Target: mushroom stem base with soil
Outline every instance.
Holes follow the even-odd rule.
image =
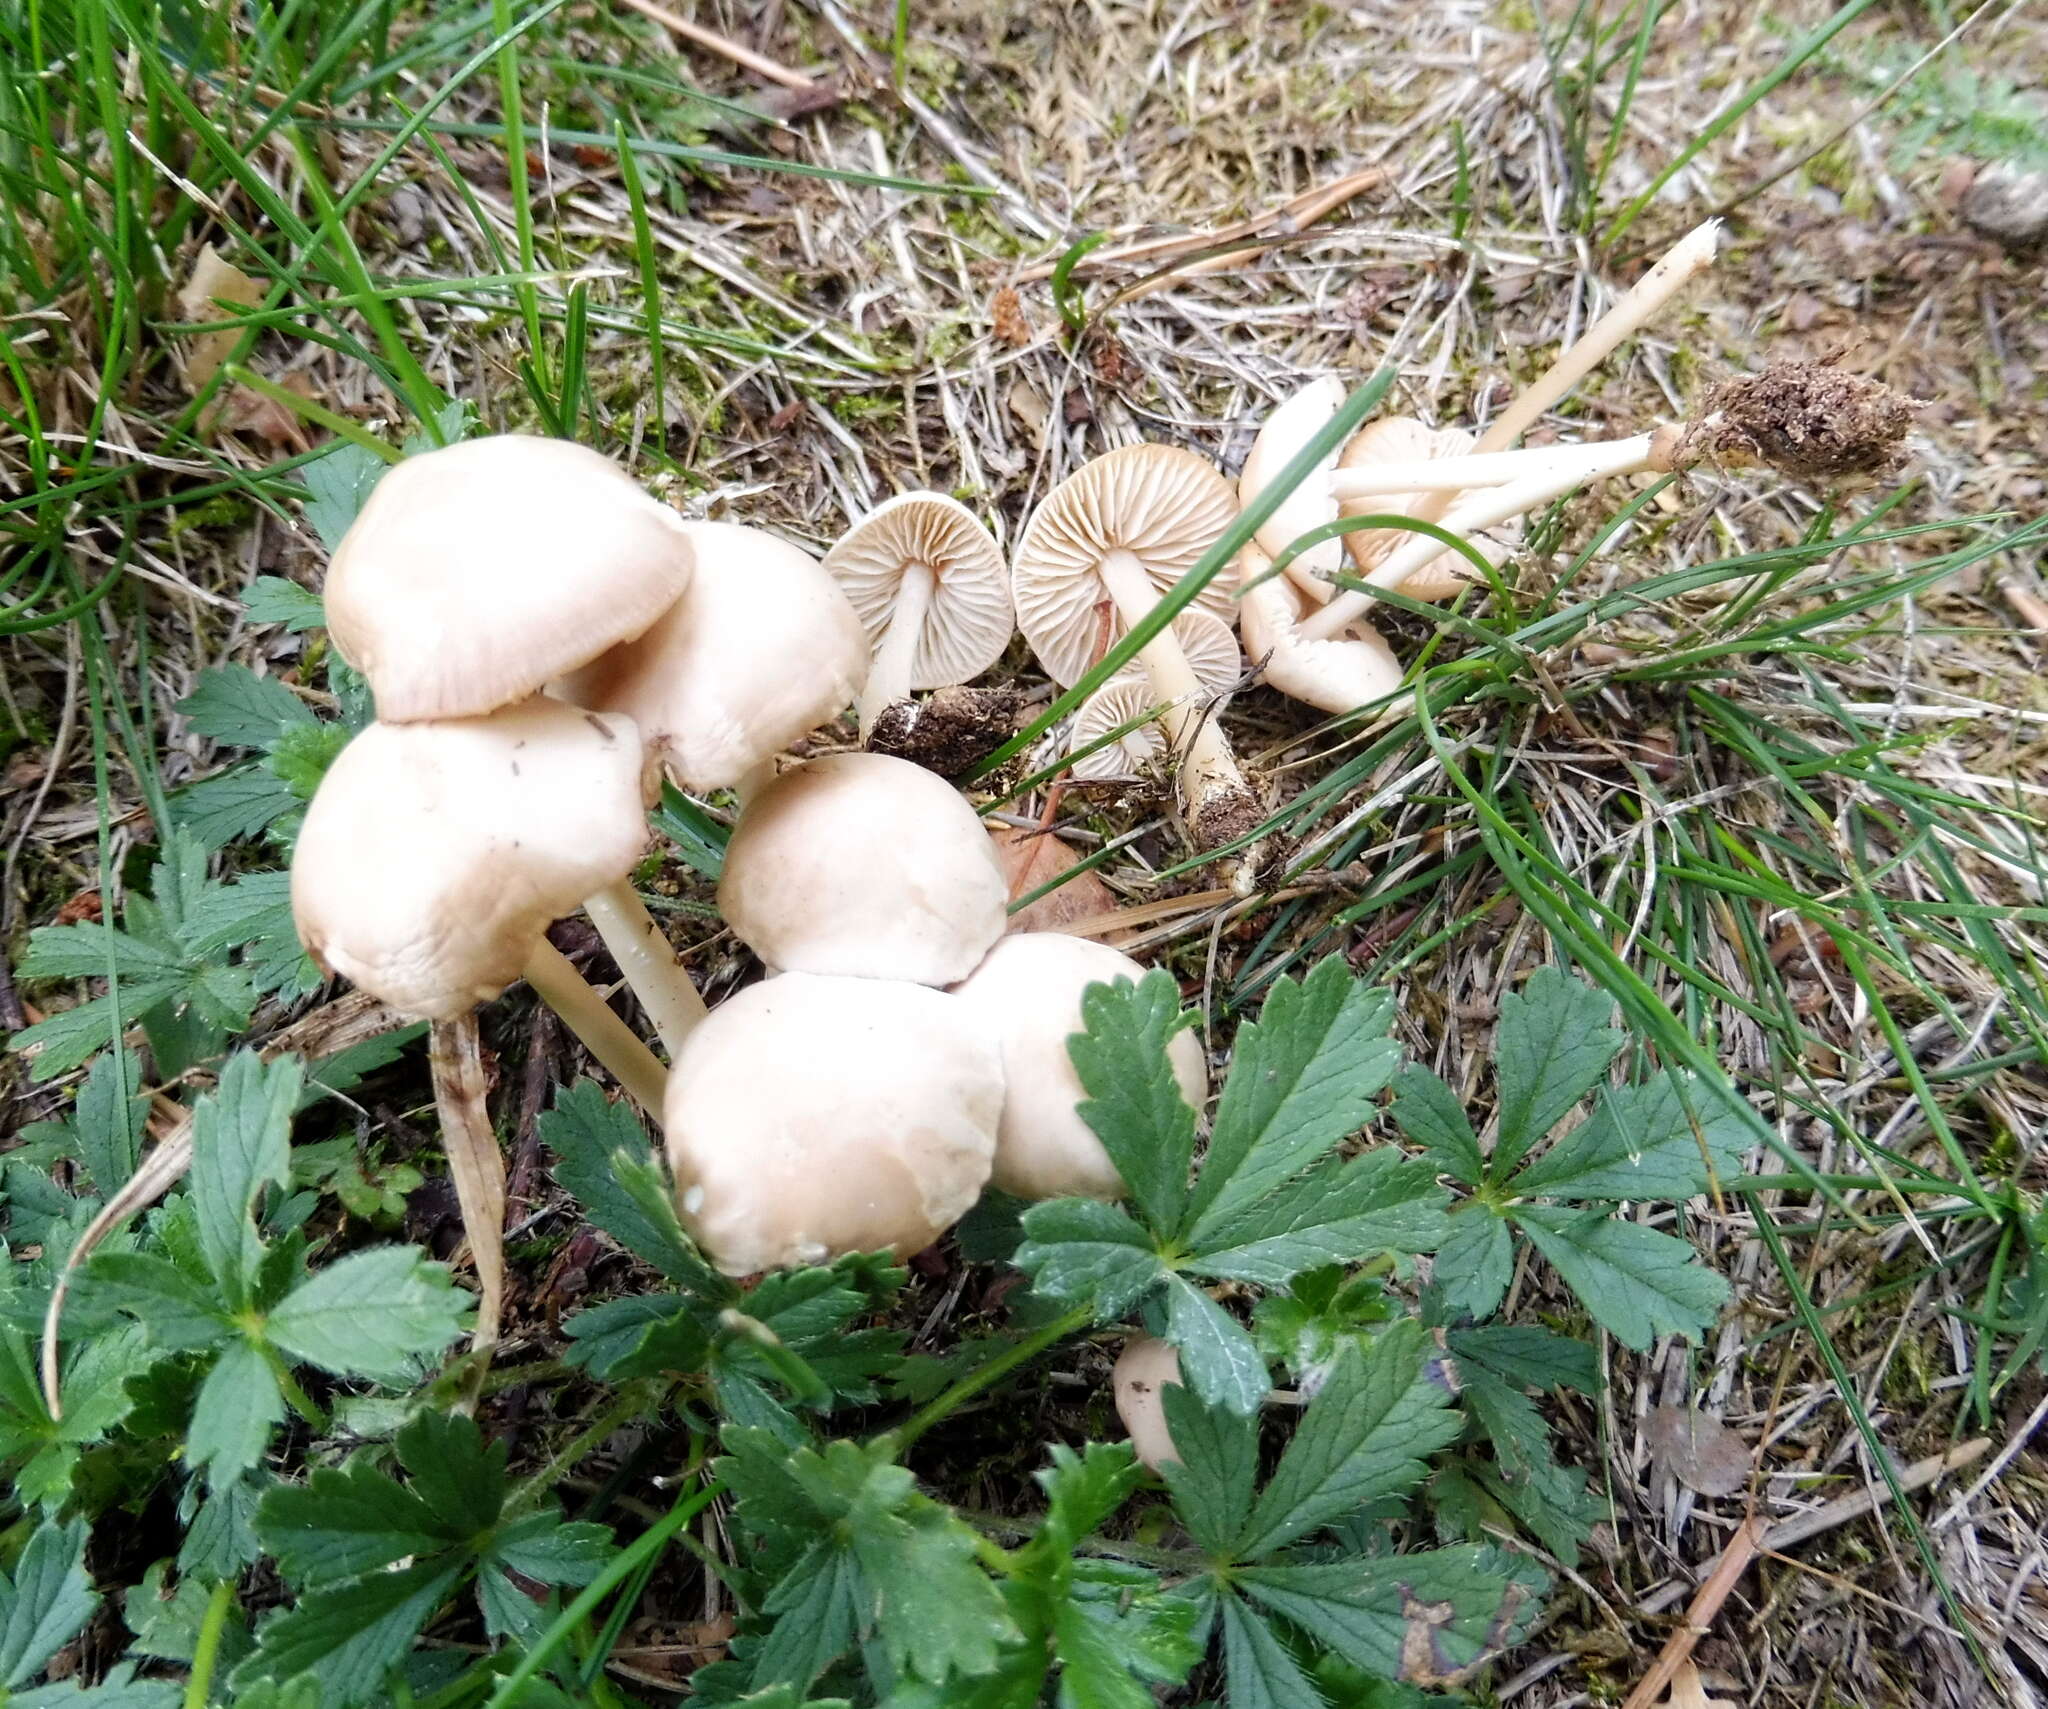
[[[522,970],[528,983],[599,1062],[657,1122],[662,1112],[667,1070],[575,970],[568,960],[544,938],[537,941]]]
[[[913,562],[905,568],[883,642],[875,654],[858,703],[858,725],[861,738],[865,741],[883,710],[908,696],[912,688],[912,671],[928,611],[937,585],[937,576],[928,565]]]
[[[586,899],[585,911],[650,1018],[672,1062],[692,1028],[706,1015],[706,1007],[662,931],[627,880],[620,880]]]
[[[477,1276],[480,1295],[472,1348],[485,1356],[498,1340],[505,1284],[504,1233],[508,1181],[504,1159],[486,1109],[486,1084],[474,1010],[457,1020],[432,1024],[429,1045],[434,1094],[442,1132],[442,1141]],[[485,1361],[480,1359],[475,1377],[480,1379]]]
[[[1259,822],[1259,809],[1214,714],[1210,695],[1196,676],[1170,626],[1140,649],[1139,657],[1161,706],[1160,716],[1180,761],[1180,785],[1185,815],[1197,846],[1207,850],[1240,840]],[[1127,631],[1152,613],[1160,597],[1142,563],[1133,554],[1118,549],[1103,556],[1097,573],[1116,605]]]

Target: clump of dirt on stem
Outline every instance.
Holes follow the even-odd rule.
[[[902,758],[948,778],[957,778],[981,762],[1015,732],[1021,697],[1014,689],[953,687],[939,689],[922,702],[906,699],[883,709],[865,744],[870,751]]]
[[[1883,479],[1895,474],[1905,461],[1904,441],[1919,408],[1914,401],[1881,382],[1816,361],[1780,361],[1758,372],[1722,381],[1705,399],[1698,424],[1687,436],[1696,455],[1722,454],[1758,461],[1801,481],[1832,481],[1855,477]]]

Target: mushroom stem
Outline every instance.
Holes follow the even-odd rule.
[[[1581,456],[1550,461],[1518,482],[1478,490],[1455,506],[1445,523],[1451,532],[1467,537],[1551,501],[1592,480],[1669,467],[1678,436],[1662,431],[1633,439],[1584,447]],[[1411,535],[1365,577],[1370,586],[1394,589],[1448,550],[1436,537],[1417,533]],[[1311,641],[1331,638],[1366,612],[1372,603],[1370,595],[1354,589],[1342,591],[1300,625],[1300,636]]]
[[[661,930],[627,880],[622,879],[586,899],[585,910],[651,1020],[672,1062],[691,1030],[705,1015],[706,1007]]]
[[[1590,453],[1625,444],[1637,447],[1642,454],[1650,452],[1652,435],[1646,433],[1628,441],[1598,443],[1591,445],[1558,445],[1474,455],[1375,463],[1359,468],[1337,471],[1331,478],[1332,493],[1340,502],[1416,492],[1452,492],[1503,485],[1583,461]]]
[[[863,742],[883,710],[908,696],[912,686],[912,669],[928,609],[937,586],[937,578],[931,567],[915,561],[906,567],[881,647],[873,657],[867,681],[858,701],[858,727]]]
[[[474,1010],[457,1020],[433,1023],[429,1040],[431,1074],[444,1147],[479,1285],[479,1304],[471,1348],[486,1355],[498,1340],[505,1283],[504,1240],[507,1177],[503,1155],[486,1110],[486,1085]]]
[[[1205,804],[1225,790],[1249,791],[1210,702],[1211,698],[1193,670],[1170,625],[1140,649],[1139,657],[1161,707],[1159,715],[1179,756],[1182,793],[1190,824],[1198,824]],[[1129,552],[1116,549],[1102,559],[1097,573],[1129,630],[1148,616],[1158,603],[1158,593],[1141,562]]]
[[[543,937],[536,942],[522,970],[528,983],[604,1067],[643,1108],[658,1121],[662,1112],[667,1070],[575,970],[572,964]]]

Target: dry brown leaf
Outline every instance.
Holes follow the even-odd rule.
[[[188,322],[205,322],[226,319],[233,311],[222,303],[253,309],[262,303],[263,285],[222,258],[210,243],[202,247],[177,298],[179,313]],[[234,348],[240,329],[191,336],[183,350],[183,371],[186,387],[195,395],[205,388]]]
[[[1724,1497],[1747,1486],[1752,1468],[1749,1448],[1734,1430],[1696,1409],[1679,1406],[1659,1406],[1651,1410],[1645,1430],[1653,1458],[1686,1486],[1705,1495]]]
[[[1077,865],[1080,859],[1058,837],[1001,825],[991,827],[990,833],[1012,900],[1029,894]],[[1064,882],[1011,917],[1010,931],[1061,931],[1074,922],[1116,913],[1118,899],[1092,871],[1085,871]],[[1103,942],[1115,943],[1129,937],[1128,931],[1091,933]]]

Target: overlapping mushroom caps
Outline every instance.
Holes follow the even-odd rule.
[[[859,729],[864,740],[883,713],[915,690],[958,687],[996,663],[1015,631],[1008,576],[998,545],[986,527],[956,499],[934,492],[907,492],[887,500],[847,530],[822,562],[845,592],[864,627],[873,656],[859,704]]]
[[[1179,448],[1151,444],[1123,447],[1087,463],[1053,490],[1033,514],[1013,555],[1012,584],[1019,625],[1046,672],[1062,685],[1074,683],[1101,657],[1105,645],[1143,620],[1229,526],[1237,510],[1229,483],[1203,459]],[[1161,708],[1160,719],[1178,759],[1182,809],[1197,847],[1215,848],[1237,841],[1257,823],[1258,809],[1187,656],[1169,628],[1149,642],[1138,654]],[[1198,601],[1228,620],[1230,599],[1227,582],[1217,578],[1198,594]]]
[[[1302,623],[1312,606],[1296,584],[1272,570],[1271,563],[1256,543],[1247,543],[1238,559],[1242,632],[1251,668],[1274,688],[1296,700],[1334,714],[1346,714],[1388,698],[1398,689],[1405,673],[1384,636],[1366,619],[1358,619],[1339,636],[1313,640],[1302,633]]]
[[[1076,756],[1070,769],[1075,778],[1099,779],[1137,775],[1166,760],[1165,742],[1154,719],[1159,702],[1140,661],[1134,661],[1075,709],[1067,749]],[[1245,663],[1231,626],[1204,608],[1192,607],[1176,615],[1171,626],[1191,669],[1210,699],[1211,715],[1218,715],[1244,675]],[[1092,745],[1114,732],[1117,738],[1101,748]]]

